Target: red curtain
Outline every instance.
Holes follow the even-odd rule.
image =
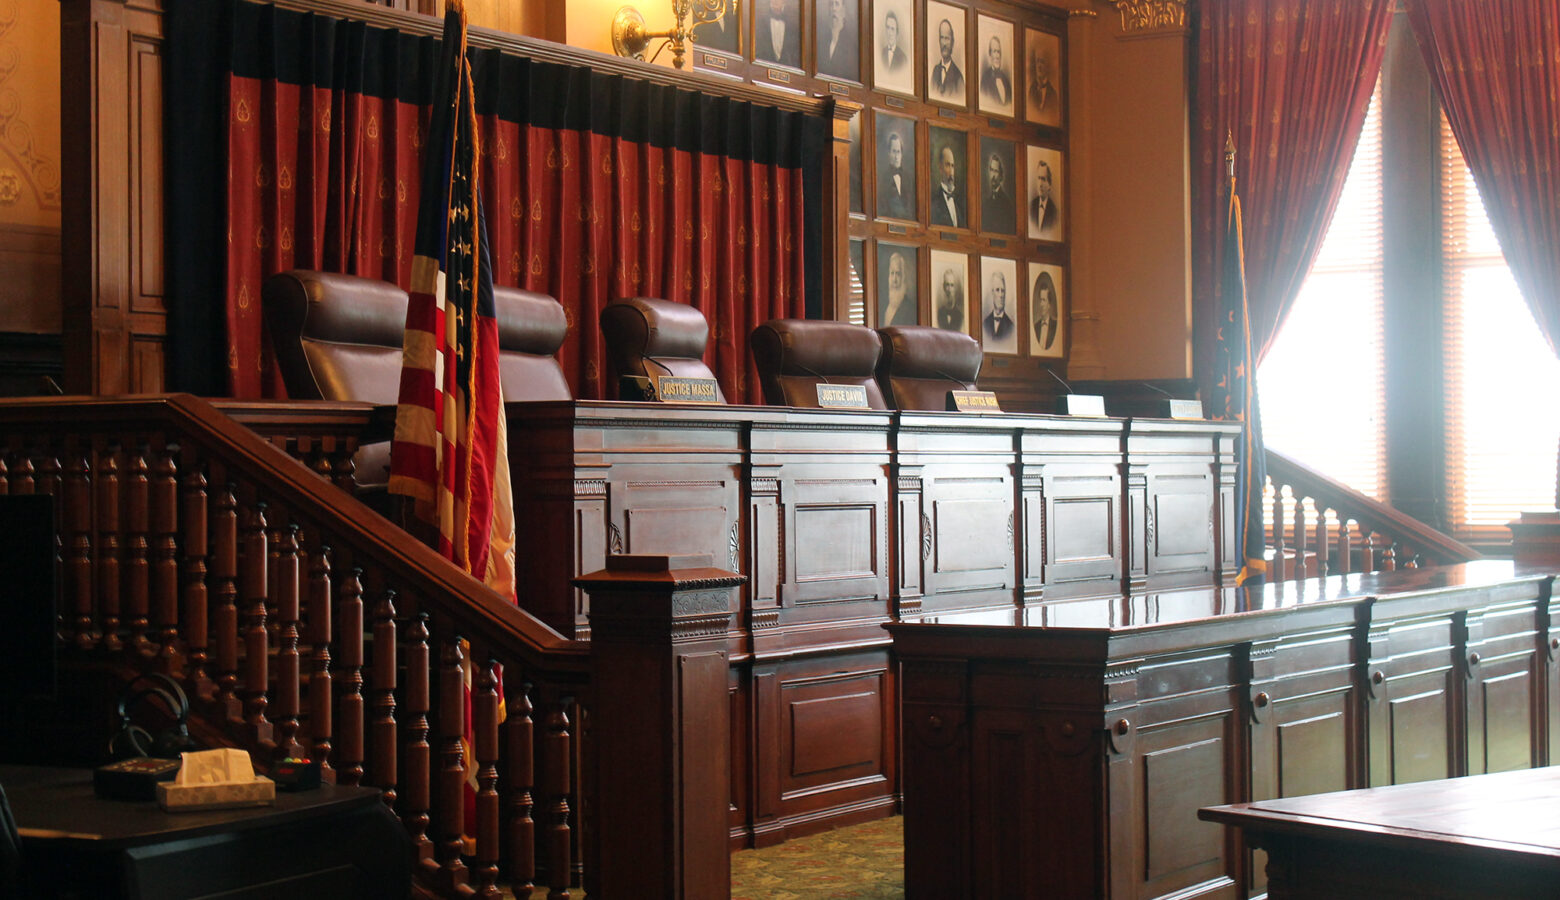
[[[1407,11],[1452,131],[1479,188],[1487,214],[1512,272],[1552,350],[1560,353],[1560,4],[1552,0],[1409,0]]]
[[[1236,154],[1237,188],[1244,210],[1246,276],[1253,347],[1258,361],[1272,342],[1321,245],[1349,168],[1381,63],[1393,0],[1204,0],[1194,30],[1196,71],[1191,116],[1193,128],[1192,190],[1194,241],[1194,286],[1199,374],[1205,386],[1211,374],[1215,323],[1219,314],[1225,216],[1228,205],[1225,153],[1226,135],[1232,136]]]
[[[618,297],[651,296],[689,303],[702,311],[712,327],[706,359],[730,399],[761,403],[761,391],[746,348],[749,331],[770,318],[805,316],[807,265],[803,162],[823,145],[824,122],[801,115],[570,67],[537,63],[492,51],[472,52],[483,156],[481,182],[496,283],[550,293],[564,305],[571,328],[558,357],[576,398],[609,396],[598,317],[601,308]],[[437,58],[436,41],[239,0],[233,2],[228,80],[225,303],[228,392],[238,398],[284,396],[264,333],[259,286],[271,273],[301,266],[409,284],[422,134],[428,119],[427,74]]]

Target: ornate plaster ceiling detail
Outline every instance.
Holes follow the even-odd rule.
[[[0,0],[0,146],[20,167],[21,171],[5,170],[12,177],[18,177],[30,187],[41,209],[58,209],[61,205],[59,162],[46,156],[36,145],[32,128],[24,119],[19,95],[12,81],[20,65],[21,54],[14,31],[19,17],[17,0]],[[0,200],[8,205],[20,198],[21,185],[17,184],[15,198]],[[0,185],[0,191],[10,192],[9,188]]]
[[[1135,35],[1149,33],[1179,32],[1186,27],[1186,0],[1106,0],[1113,4],[1120,13],[1123,33]]]

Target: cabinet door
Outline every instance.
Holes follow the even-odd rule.
[[[1463,658],[1467,681],[1468,718],[1467,749],[1468,774],[1482,774],[1544,766],[1543,706],[1545,665],[1541,650],[1545,636],[1539,628],[1540,606],[1536,598],[1467,612],[1467,644]]]
[[[1369,787],[1445,778],[1461,774],[1458,764],[1462,679],[1459,614],[1448,612],[1417,616],[1393,616],[1391,603],[1378,603],[1371,623],[1367,689]]]

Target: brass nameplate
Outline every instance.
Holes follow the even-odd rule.
[[[983,391],[949,390],[948,395],[948,410],[969,413],[996,413],[1001,412],[996,396],[993,392]]]
[[[791,79],[789,73],[774,69],[767,69],[766,74],[769,80],[781,83],[789,84]]]
[[[832,409],[870,409],[864,385],[818,384],[816,387],[818,404],[821,408]]]
[[[712,54],[707,53],[703,55],[703,61],[704,65],[714,68],[724,70],[729,67],[725,58]]]
[[[905,100],[897,97],[886,97],[886,103],[889,107],[899,109],[904,109],[906,105]]]
[[[662,376],[656,381],[657,394],[656,399],[661,402],[674,403],[706,403],[713,404],[721,402],[716,380],[712,378]]]
[[[887,227],[888,231],[892,234],[903,235],[908,233],[907,227],[902,225],[889,224]]]
[[[1072,416],[1103,417],[1106,415],[1103,395],[1064,394],[1057,398],[1057,410],[1060,414]]]
[[[999,129],[1005,129],[1008,127],[1008,123],[997,119],[988,119],[989,127]]]
[[[938,235],[940,239],[947,241],[959,240],[959,235],[951,232],[941,231]]]
[[[989,238],[989,245],[994,248],[1005,248],[1007,245],[1007,240],[995,238]]]
[[[844,84],[829,82],[828,86],[831,93],[844,96],[849,96],[849,87]]]
[[[957,118],[959,114],[955,110],[949,109],[940,109],[939,112],[940,116],[946,118]]]
[[[1202,404],[1198,400],[1175,399],[1164,400],[1166,417],[1174,419],[1203,419]]]

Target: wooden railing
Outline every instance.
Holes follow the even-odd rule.
[[[501,880],[524,898],[535,884],[557,899],[582,880],[579,812],[584,804],[580,720],[590,706],[590,646],[561,636],[464,574],[330,482],[350,474],[351,437],[341,437],[369,414],[351,405],[316,413],[318,436],[287,449],[316,461],[312,469],[203,400],[177,395],[117,400],[57,398],[0,402],[0,494],[50,494],[57,498],[62,665],[166,672],[186,685],[206,735],[250,750],[261,769],[284,756],[322,759],[327,779],[378,787],[412,836],[420,883],[441,895],[499,897]],[[476,816],[464,821],[469,768],[461,749],[469,678]]]
[[[1333,574],[1395,570],[1401,568],[1459,563],[1481,558],[1480,552],[1396,510],[1271,449],[1267,453],[1270,511],[1266,519],[1272,556],[1270,574],[1272,580],[1294,580]]]

